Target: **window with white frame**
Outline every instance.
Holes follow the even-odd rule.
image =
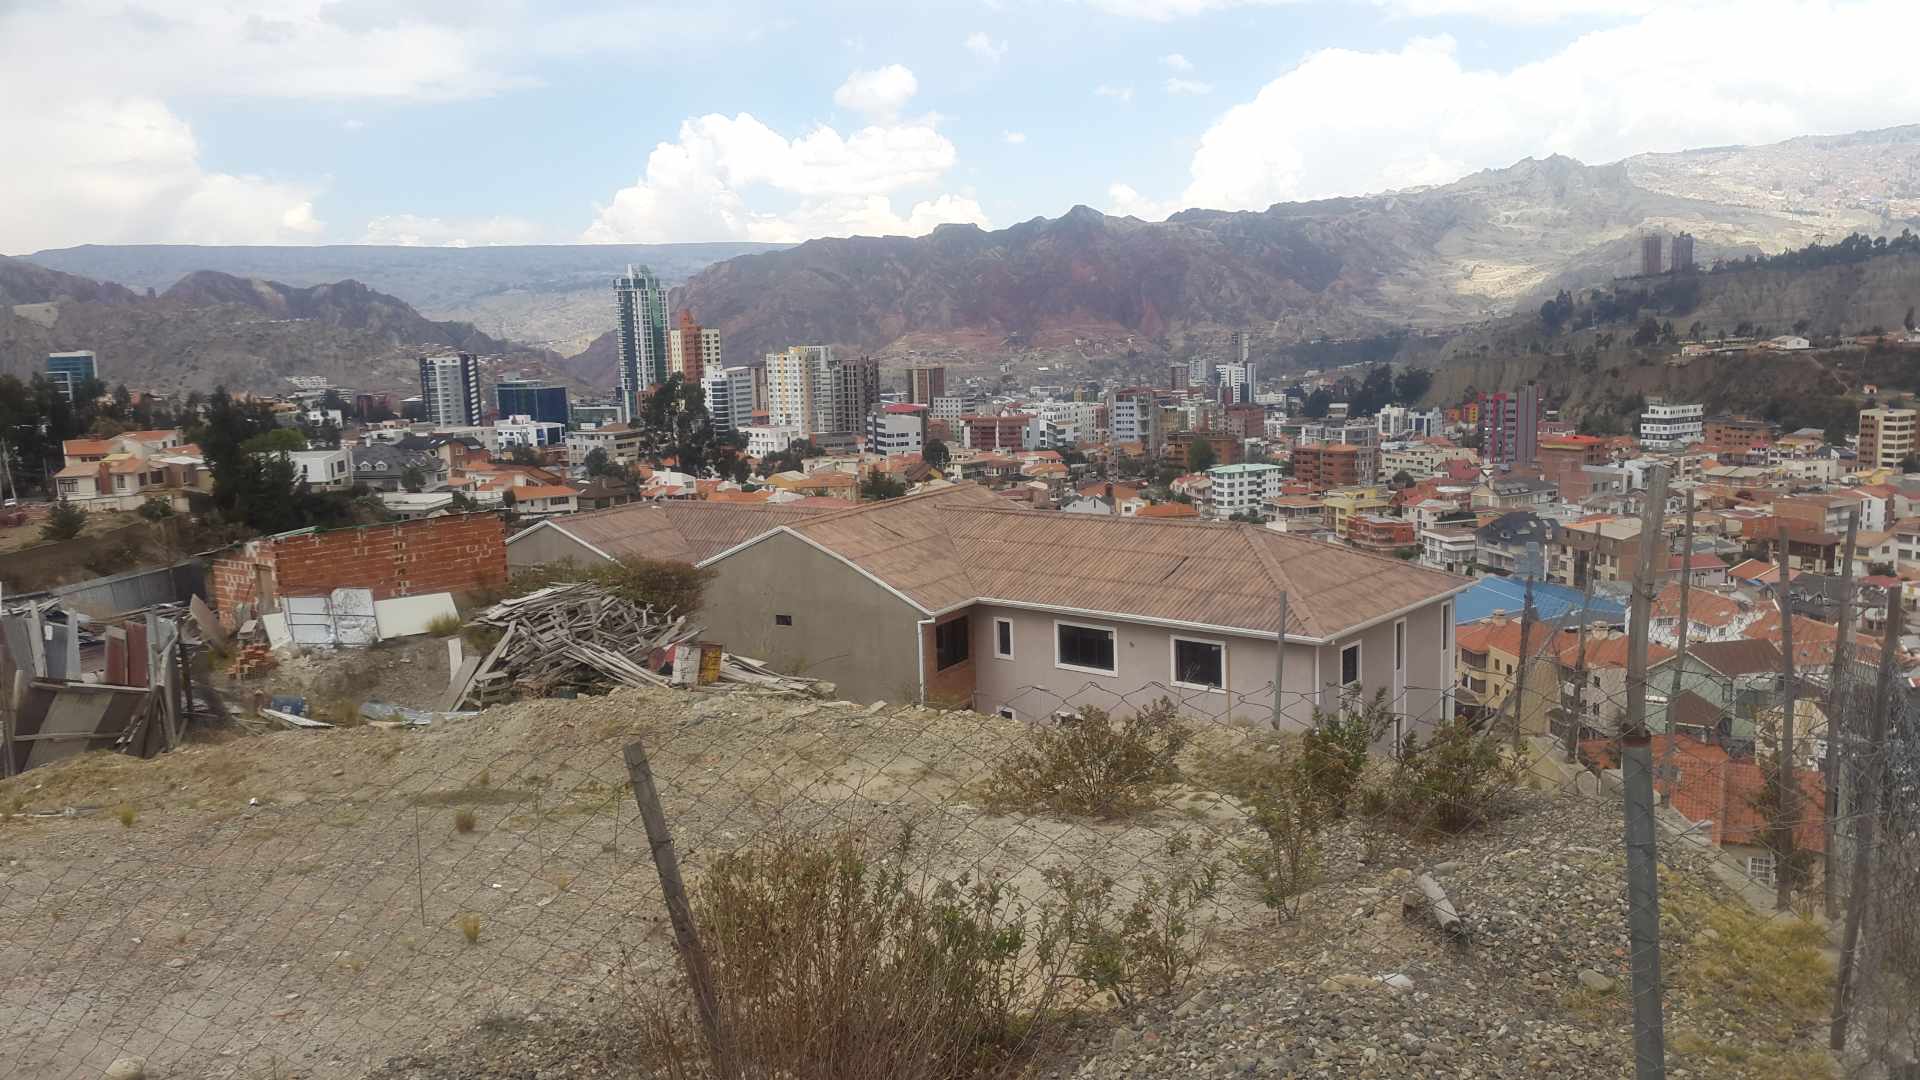
[[[1358,687],[1361,680],[1361,643],[1355,642],[1342,648],[1340,655],[1340,685],[1344,690]]]
[[[1059,622],[1056,626],[1056,666],[1067,669],[1110,675],[1117,673],[1115,634],[1112,628]]]
[[[995,618],[993,622],[994,630],[994,657],[1002,659],[1011,659],[1013,655],[1013,624],[1011,620],[1006,618]]]
[[[1171,639],[1172,661],[1172,680],[1176,685],[1211,690],[1224,689],[1225,648],[1223,642],[1175,637]]]
[[[1747,860],[1747,877],[1756,883],[1772,887],[1776,882],[1776,865],[1774,856],[1770,855],[1750,856]]]

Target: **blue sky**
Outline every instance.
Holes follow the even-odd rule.
[[[0,253],[92,242],[470,243],[764,239],[927,230],[946,220],[998,227],[1081,203],[1155,219],[1189,204],[1251,210],[1279,201],[1429,184],[1554,151],[1597,162],[1637,153],[1920,121],[1920,85],[1895,64],[1858,64],[1861,41],[1920,40],[1920,5],[1906,0],[1298,0],[1121,0],[831,4],[532,2],[472,5],[454,0],[264,0],[220,6],[192,0],[9,0],[0,3],[0,125],[26,165],[0,175]]]

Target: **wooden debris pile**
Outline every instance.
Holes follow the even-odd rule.
[[[558,584],[499,603],[477,615],[468,626],[490,628],[500,635],[484,657],[468,657],[454,675],[440,712],[487,705],[515,696],[544,697],[568,690],[593,690],[608,686],[657,687],[693,682],[669,678],[677,646],[694,642],[702,628],[683,617],[626,601],[591,583]],[[786,693],[807,694],[821,692],[819,681],[777,674],[756,660],[723,654],[719,669],[719,681]]]

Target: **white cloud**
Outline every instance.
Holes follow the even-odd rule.
[[[917,80],[911,70],[899,64],[891,64],[874,70],[857,70],[835,91],[833,100],[837,105],[857,111],[872,117],[885,118],[894,116],[918,90]]]
[[[1131,102],[1133,95],[1133,88],[1129,86],[1117,86],[1106,84],[1102,84],[1095,87],[1093,93],[1097,96],[1108,98],[1123,103]]]
[[[1261,6],[1290,2],[1290,0],[1086,0],[1091,6],[1112,15],[1158,22],[1165,22],[1238,7]]]
[[[1210,94],[1214,88],[1212,84],[1207,82],[1170,76],[1165,82],[1165,89],[1169,94],[1195,96]]]
[[[1530,24],[1551,22],[1574,17],[1627,17],[1645,15],[1661,7],[1679,6],[1694,0],[1553,0],[1547,3],[1540,0],[1373,0],[1376,4],[1398,15],[1425,18],[1454,17],[1464,16],[1497,22]]]
[[[11,97],[0,84],[0,127],[15,150],[0,173],[0,243],[11,254],[83,242],[293,243],[314,241],[323,230],[312,209],[318,184],[210,170],[200,164],[198,144],[189,125],[159,101],[149,98],[67,98],[59,86]]]
[[[988,223],[979,203],[972,198],[945,192],[914,202],[904,215],[894,211],[891,194],[936,183],[956,162],[955,146],[927,119],[870,125],[845,135],[823,126],[790,140],[747,113],[731,117],[713,114],[683,121],[677,141],[658,144],[649,156],[644,177],[616,193],[582,237],[589,242],[663,242],[732,239],[788,241],[848,233],[919,235],[944,222]],[[757,204],[780,203],[779,210],[750,207],[750,195]]]
[[[1420,38],[1393,52],[1318,51],[1221,116],[1200,139],[1182,205],[1258,209],[1272,203],[1446,182],[1477,169],[1506,166],[1523,157],[1562,153],[1595,164],[1646,151],[1773,141],[1805,133],[1840,132],[1911,122],[1920,112],[1920,83],[1897,65],[1859,62],[1858,41],[1920,39],[1920,6],[1904,0],[1869,0],[1841,5],[1814,0],[1720,0],[1661,8],[1631,23],[1584,34],[1553,55],[1507,69],[1463,65],[1451,38]],[[1712,41],[1715,55],[1783,59],[1728,67],[1701,61],[1701,41]]]
[[[1004,40],[997,42],[984,31],[977,31],[968,35],[964,41],[964,47],[979,60],[988,65],[998,64],[1006,55],[1008,47]]]
[[[1179,53],[1172,53],[1161,57],[1161,63],[1171,70],[1182,72],[1191,71],[1194,65],[1183,55]]]
[[[1027,137],[1025,133],[1016,131],[1005,131],[1002,137],[1005,142],[1012,145],[1021,145],[1027,142]]]
[[[1108,187],[1108,205],[1103,209],[1106,214],[1117,216],[1131,216],[1151,221],[1164,220],[1169,214],[1181,208],[1175,204],[1152,200],[1128,185],[1116,182]]]
[[[482,219],[447,219],[409,214],[375,216],[369,222],[359,244],[459,247],[536,243],[541,239],[537,225],[523,219],[501,216]]]

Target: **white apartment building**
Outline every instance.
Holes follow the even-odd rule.
[[[472,426],[480,423],[482,414],[480,383],[476,360],[470,353],[422,358],[418,361],[422,391],[423,418],[435,427]]]
[[[888,455],[922,452],[925,444],[928,414],[928,406],[920,404],[895,404],[879,405],[868,415],[867,448],[869,452]]]
[[[752,425],[739,429],[748,436],[746,451],[749,456],[759,458],[786,451],[793,442],[803,439],[803,434],[797,426],[787,425]]]
[[[1213,516],[1224,518],[1236,513],[1252,512],[1264,516],[1269,499],[1280,497],[1285,470],[1279,465],[1260,463],[1215,466],[1206,473],[1209,482],[1208,507]]]
[[[672,329],[668,333],[668,362],[669,374],[680,374],[683,378],[696,377],[704,382],[706,374],[723,366],[720,332],[715,328],[685,327]]]
[[[703,369],[702,386],[711,422],[715,430],[722,432],[733,432],[748,426],[752,418],[753,394],[753,372],[746,366],[725,367],[717,365]]]
[[[1425,565],[1445,572],[1465,575],[1472,574],[1477,558],[1477,539],[1475,529],[1468,525],[1434,525],[1421,531],[1422,551],[1421,561]]]
[[[1704,431],[1704,405],[1648,401],[1640,416],[1639,440],[1643,448],[1655,450],[1678,450],[1702,440]]]
[[[296,471],[297,480],[316,490],[334,490],[350,487],[354,481],[350,450],[344,448],[294,451],[287,454]]]
[[[1114,444],[1127,443],[1141,443],[1151,454],[1157,447],[1159,431],[1159,404],[1151,392],[1116,392],[1109,396],[1108,409],[1109,441]]]
[[[980,403],[978,399],[968,395],[941,395],[933,398],[931,404],[931,416],[935,419],[951,421],[965,415],[974,415],[980,411]]]
[[[526,415],[515,415],[494,422],[490,443],[496,452],[505,451],[518,446],[543,447],[561,444],[567,437],[565,425],[550,421],[537,421]]]
[[[1391,405],[1381,409],[1375,418],[1378,434],[1382,442],[1408,438],[1432,436],[1439,433],[1444,423],[1444,416],[1438,409],[1420,410],[1398,405]]]

